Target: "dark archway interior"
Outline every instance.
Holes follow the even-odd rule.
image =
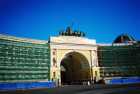
[[[63,60],[61,62],[61,82],[63,85],[68,84],[80,84],[84,81],[86,81],[90,80],[91,76],[90,78],[90,67],[88,62],[86,58],[81,54],[76,52],[72,52],[72,53],[67,54]]]

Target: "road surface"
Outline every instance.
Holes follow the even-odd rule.
[[[84,85],[73,85],[63,86],[55,88],[47,89],[43,88],[45,89],[37,89],[25,90],[9,91],[0,91],[0,94],[140,94],[140,84],[130,84],[128,85],[94,85],[90,86]]]

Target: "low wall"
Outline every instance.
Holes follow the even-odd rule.
[[[4,82],[6,83],[3,82],[1,83],[0,84],[0,90],[14,90],[23,89],[27,89],[40,88],[52,88],[56,86],[54,82],[17,82],[11,83],[13,82],[9,83],[11,82]]]
[[[118,78],[106,79],[105,82],[107,84],[127,84],[136,83],[140,83],[140,77],[129,77],[131,78],[127,77],[129,78]]]

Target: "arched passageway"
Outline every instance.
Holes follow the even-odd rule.
[[[60,67],[61,67],[61,84],[65,85],[66,84],[82,84],[82,82],[86,81],[90,81],[91,77],[90,72],[90,68],[89,63],[85,56],[84,56],[81,54],[77,52],[72,52],[67,54],[66,54],[64,58],[62,59]]]

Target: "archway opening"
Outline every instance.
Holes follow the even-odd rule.
[[[90,81],[91,77],[90,72],[90,68],[89,63],[85,56],[84,56],[81,54],[77,52],[73,52],[66,54],[64,58],[62,59],[60,67],[61,67],[61,84],[65,85],[76,84],[82,84],[84,82]]]

